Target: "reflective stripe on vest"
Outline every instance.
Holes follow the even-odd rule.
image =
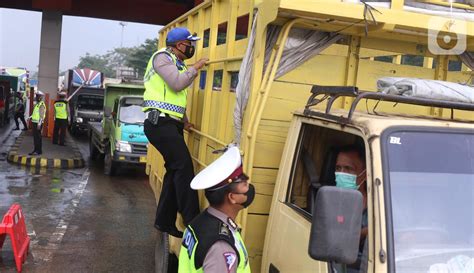
[[[195,255],[197,247],[199,240],[196,236],[191,226],[188,226],[185,231],[183,237],[184,244],[183,243],[180,250],[179,259],[179,266],[178,273],[203,273],[203,267],[196,269],[195,266]],[[238,250],[239,262],[236,272],[239,273],[251,273],[251,271],[248,258],[248,254],[241,236],[239,232],[237,231],[232,232],[236,243],[235,246]],[[184,245],[188,246],[187,249]]]
[[[55,111],[55,118],[58,119],[67,119],[68,115],[67,116],[67,111],[66,102],[60,101],[56,101],[54,105]]]
[[[180,90],[176,91],[169,87],[169,85],[164,81],[160,75],[156,73],[153,67],[153,59],[158,54],[166,54],[170,57],[180,73],[184,73],[187,69],[185,65],[180,65],[176,56],[165,48],[163,48],[153,54],[148,63],[144,78],[144,84],[145,88],[144,97],[144,106],[141,110],[146,111],[152,109],[157,109],[162,112],[181,118],[183,117],[186,109],[187,97],[187,89]]]
[[[37,123],[39,123],[40,119],[44,120],[46,112],[46,107],[44,102],[42,101],[40,101],[40,102],[36,104],[33,110],[32,118],[32,122]],[[40,117],[40,113],[39,108],[43,106],[45,110],[41,118]]]

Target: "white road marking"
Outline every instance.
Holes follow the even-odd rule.
[[[31,241],[31,247],[33,259],[37,261],[47,262],[51,260],[55,252],[59,247],[70,222],[79,204],[80,200],[87,185],[89,179],[90,173],[89,169],[86,169],[82,175],[81,179],[77,186],[74,190],[75,191],[75,195],[71,201],[71,204],[65,210],[64,217],[60,220],[53,233],[49,237],[46,245],[38,245],[39,240],[36,238],[36,234],[34,230],[30,233],[34,235]]]

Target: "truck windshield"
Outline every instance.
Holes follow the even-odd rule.
[[[87,95],[79,95],[78,98],[77,102],[77,106],[79,109],[96,110],[102,110],[103,108],[103,96]]]
[[[437,272],[471,272],[474,261],[474,133],[420,132],[410,131],[402,132],[398,131],[391,134],[386,139],[392,214],[393,240],[393,247],[395,262],[396,273]]]
[[[120,111],[120,116],[119,118],[120,122],[124,123],[133,124],[143,124],[143,123],[145,119],[145,114],[142,110],[142,106],[141,105],[129,104],[125,104],[121,106]]]

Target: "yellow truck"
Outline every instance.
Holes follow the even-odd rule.
[[[474,163],[474,121],[472,94],[474,59],[474,8],[468,4],[437,1],[384,2],[285,0],[214,0],[204,2],[160,30],[159,47],[163,47],[167,32],[174,27],[184,26],[204,38],[198,42],[196,55],[189,63],[203,57],[211,59],[189,92],[187,114],[197,128],[185,136],[197,173],[219,155],[212,152],[232,143],[238,143],[244,159],[244,168],[257,192],[254,203],[237,218],[242,228],[253,272],[355,272],[346,262],[363,253],[358,272],[437,272],[455,265],[466,268],[472,265],[474,256],[473,209],[472,202]],[[353,249],[354,236],[344,237],[344,232],[333,234],[324,214],[344,222],[342,214],[355,211],[332,211],[329,200],[336,199],[342,205],[344,198],[322,198],[330,196],[348,196],[347,200],[360,200],[346,192],[334,192],[334,163],[338,148],[346,144],[358,144],[365,148],[367,168],[367,236],[359,249]],[[151,145],[148,150],[147,167],[151,185],[158,201],[164,173],[163,159]],[[166,272],[168,257],[178,256],[180,240],[162,235],[157,242],[157,272]],[[451,84],[459,97],[445,96],[448,91],[438,86]],[[354,226],[347,225],[345,231],[354,235]],[[205,197],[200,193],[201,208],[206,206]],[[326,237],[316,232],[327,231]],[[430,93],[432,89],[445,91]]]

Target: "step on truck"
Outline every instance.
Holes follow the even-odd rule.
[[[239,214],[237,221],[243,232],[252,272],[272,273],[281,272],[372,272],[459,272],[471,268],[474,255],[474,213],[472,203],[474,163],[474,117],[472,94],[474,59],[474,23],[471,19],[472,6],[454,2],[452,8],[441,1],[388,1],[384,2],[280,0],[238,1],[223,0],[204,2],[163,28],[159,35],[159,47],[163,47],[166,35],[175,26],[187,27],[203,39],[197,42],[196,55],[188,64],[204,57],[211,59],[188,94],[187,115],[196,128],[185,136],[197,173],[220,155],[212,153],[233,142],[238,144],[243,156],[243,168],[257,190],[253,205]],[[335,187],[335,163],[339,150],[349,144],[356,145],[365,151],[367,181],[358,188],[366,192],[366,202],[355,189],[349,192]],[[181,239],[160,235],[157,241],[156,272],[166,272],[167,257],[178,257]],[[159,152],[151,146],[148,151],[147,172],[158,200],[165,170]],[[445,26],[452,26],[447,34],[458,36],[463,49],[454,55],[439,42],[434,32],[445,33]],[[368,229],[365,238],[360,237],[362,223]],[[201,210],[208,205],[200,191]],[[417,97],[406,97],[411,93],[417,93]],[[430,81],[418,84],[421,79]]]
[[[143,95],[144,89],[143,85],[127,84],[106,84],[104,99],[104,109],[102,122],[89,122],[90,129],[89,136],[90,158],[93,160],[100,158],[104,160],[104,173],[108,175],[115,175],[119,168],[129,166],[131,167],[144,168],[146,161],[147,147],[148,141],[144,133],[143,123],[145,118],[145,114],[141,110],[143,102]]]

